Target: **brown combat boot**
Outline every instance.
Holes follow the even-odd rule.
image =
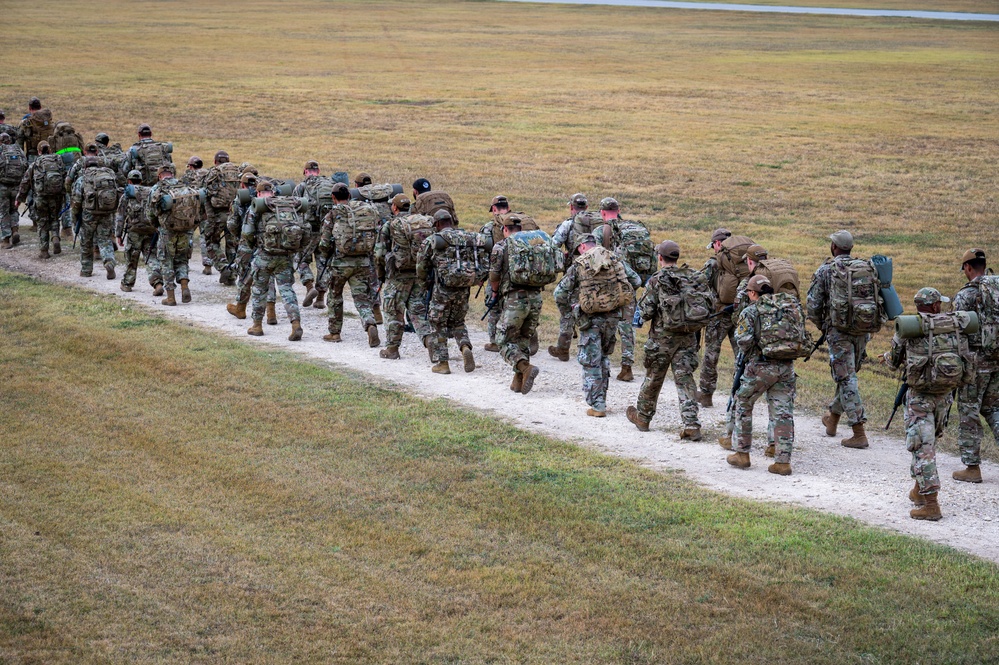
[[[323,290],[318,290],[316,298],[313,304],[313,308],[320,309],[325,309],[326,307],[325,296],[327,292]]]
[[[632,371],[632,366],[627,364],[623,364],[620,371],[616,378],[619,381],[626,382],[630,382],[634,380],[633,372]]]
[[[291,325],[292,331],[289,337],[289,341],[301,341],[303,334],[303,330],[300,324],[300,321],[296,319],[291,321]]]
[[[399,348],[397,345],[387,345],[385,349],[380,350],[379,355],[381,358],[388,359],[400,359]]]
[[[913,504],[917,506],[921,506],[925,505],[926,501],[924,496],[919,493],[919,486],[917,481],[913,487],[910,491],[908,496],[910,500]]]
[[[114,266],[110,261],[105,264],[106,273],[106,277],[108,280],[112,280],[116,278],[116,274],[115,271]]]
[[[212,266],[210,265],[204,265],[202,273],[205,275],[211,275],[212,273]]]
[[[62,229],[61,233],[63,238],[71,238],[73,234],[72,233],[71,228],[67,227]]]
[[[374,320],[376,325],[380,325],[383,324],[383,318],[380,306],[381,305],[375,304],[372,309]]]
[[[704,393],[703,394],[699,390],[695,401],[702,407],[707,408],[713,407],[712,394]]]
[[[269,325],[277,325],[278,321],[277,319],[275,303],[267,302],[265,307],[266,323]]]
[[[175,297],[175,289],[166,289],[166,297],[160,302],[164,305],[172,306],[176,306],[177,304]]]
[[[484,350],[488,352],[499,352],[499,346],[493,342],[489,342],[483,346]]]
[[[313,290],[314,288],[314,280],[310,279],[311,280],[306,280],[303,282],[303,286],[307,289],[307,292]]]
[[[606,416],[606,412],[593,409],[594,408],[588,408],[586,415],[598,418],[602,418]]]
[[[914,519],[921,520],[936,521],[940,520],[942,516],[938,502],[938,492],[922,495],[925,500],[925,504],[917,508],[910,510],[910,517]]]
[[[702,438],[701,428],[697,427],[685,427],[680,434],[680,440],[700,441]]]
[[[16,246],[20,244],[20,238],[19,233],[15,231],[12,235],[11,238],[11,242],[12,246]]]
[[[247,303],[230,303],[226,305],[227,311],[236,318],[242,320],[246,318],[246,311]]]
[[[247,334],[254,336],[263,336],[264,332],[262,326],[262,320],[253,320],[251,327],[248,329]]]
[[[532,356],[536,355],[538,353],[540,345],[539,338],[536,330],[532,335],[529,340],[529,355]]]
[[[766,448],[764,452],[765,457],[770,458],[775,458],[775,444],[770,443]]]
[[[51,258],[47,247],[44,247],[40,249],[40,250],[38,258],[44,260],[50,259]]]
[[[732,440],[731,436],[726,435],[722,436],[718,439],[719,444],[723,449],[731,451],[733,450]]]
[[[305,297],[303,300],[302,305],[304,307],[308,307],[312,305],[319,293],[315,288],[309,288]]]
[[[432,372],[439,374],[450,374],[451,372],[448,361],[442,361],[432,366]]]
[[[515,371],[510,386],[510,390],[515,392],[520,393],[522,388],[523,382],[523,376],[519,371]]]
[[[829,412],[822,417],[821,421],[826,428],[826,435],[832,437],[836,435],[838,423],[842,415]]]
[[[751,465],[749,453],[735,452],[732,454],[727,456],[726,461],[731,465],[743,469],[749,468]]]
[[[164,287],[162,283],[154,284],[153,296],[162,296],[164,292]]]
[[[189,279],[179,279],[182,295],[182,303],[191,303],[191,294],[189,288]]]
[[[842,446],[857,449],[863,449],[868,448],[869,444],[865,431],[863,423],[858,423],[852,426],[853,436],[841,441]]]
[[[549,354],[554,357],[563,362],[568,362],[569,358],[569,347],[571,340],[568,336],[560,334],[556,344],[548,347]]]
[[[968,465],[965,469],[953,472],[952,476],[956,481],[975,483],[982,483],[982,477],[979,465]]]
[[[634,424],[639,431],[646,432],[650,431],[650,422],[642,417],[637,408],[633,406],[629,406],[626,411],[626,416],[628,420]]]
[[[527,395],[532,389],[535,381],[541,370],[537,367],[532,365],[526,360],[522,360],[517,363],[517,368],[522,377],[522,382],[521,393]]]
[[[123,283],[121,284],[120,285],[120,290],[124,292],[130,292],[132,291],[132,287]]]
[[[12,244],[9,238],[4,238],[0,243],[0,249],[10,249],[12,248]]]
[[[62,253],[60,239],[58,234],[53,234],[52,239],[52,255],[58,255]]]
[[[380,341],[377,326],[374,324],[369,324],[366,329],[367,334],[368,338],[369,348],[376,348],[380,345]]]
[[[463,358],[463,368],[466,373],[474,372],[476,366],[471,346],[462,346],[461,351]]]
[[[768,472],[772,473],[777,475],[788,476],[792,474],[792,469],[790,463],[776,463],[776,462],[768,466]]]
[[[341,335],[336,333],[329,333],[324,335],[322,339],[328,342],[338,343],[342,341]]]

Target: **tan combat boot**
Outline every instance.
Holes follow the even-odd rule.
[[[105,264],[106,273],[106,277],[108,280],[112,280],[116,278],[116,274],[115,271],[114,266],[110,261]]]
[[[863,423],[858,423],[852,426],[853,436],[841,441],[842,446],[857,449],[863,449],[868,448],[869,444],[865,431]]]
[[[385,349],[380,350],[379,355],[381,358],[390,359],[400,359],[399,348],[397,345],[387,345]]]
[[[163,295],[164,291],[164,287],[162,283],[158,283],[154,285],[153,295],[157,297]]]
[[[52,255],[58,255],[62,253],[60,238],[58,234],[53,234],[52,239]]]
[[[933,493],[922,495],[925,500],[925,504],[917,508],[910,510],[910,517],[914,519],[921,520],[937,521],[941,519],[942,515],[940,509],[937,498],[938,494],[934,491]]]
[[[512,391],[519,393],[521,392],[523,381],[523,376],[519,371],[515,371],[511,382],[510,389]]]
[[[484,350],[488,352],[499,352],[499,346],[493,342],[489,342],[483,346]]]
[[[366,329],[367,334],[368,338],[369,348],[376,348],[380,345],[380,341],[377,326],[374,324],[369,324]]]
[[[303,282],[303,286],[307,289],[307,292],[312,291],[314,288],[314,280],[310,279]]]
[[[733,450],[732,440],[731,436],[726,435],[722,436],[718,439],[719,444],[723,449],[731,451]]]
[[[680,435],[680,440],[700,441],[702,438],[701,428],[697,427],[689,427],[685,426]]]
[[[563,362],[568,362],[569,358],[569,348],[571,340],[568,336],[560,334],[556,344],[548,347],[549,354],[554,357]]]
[[[770,443],[766,448],[764,452],[765,457],[770,458],[775,458],[775,444]]]
[[[323,340],[329,342],[338,343],[342,341],[341,335],[337,333],[329,333],[323,336]]]
[[[703,394],[699,390],[695,401],[702,407],[707,408],[713,407],[712,394],[704,393]]]
[[[179,279],[182,295],[182,303],[191,303],[191,294],[189,288],[189,279]]]
[[[9,238],[4,238],[0,243],[0,249],[10,249],[12,248],[12,244]]]
[[[12,246],[16,246],[20,244],[20,237],[18,232],[14,231],[11,237],[11,242]]]
[[[538,353],[540,344],[538,335],[536,330],[532,335],[529,340],[529,355],[532,356],[536,355]]]
[[[602,418],[606,416],[606,412],[597,410],[592,408],[588,408],[586,415],[598,418]]]
[[[248,334],[254,336],[263,336],[264,332],[262,326],[262,320],[253,320],[251,327],[247,331]]]
[[[171,306],[176,306],[177,304],[175,297],[175,289],[166,289],[166,297],[160,302],[164,305]]]
[[[826,428],[826,435],[832,437],[836,435],[836,433],[841,414],[837,414],[829,412],[822,417],[821,421]]]
[[[520,392],[526,395],[532,390],[534,383],[540,371],[538,367],[532,365],[526,360],[520,360],[517,365],[517,370],[522,377],[522,384]]]
[[[267,302],[265,307],[266,323],[269,325],[277,325],[278,321],[277,319],[275,303]]]
[[[296,319],[291,321],[291,325],[292,331],[289,337],[289,341],[301,341],[303,334],[303,330],[300,324],[300,321]]]
[[[463,368],[466,373],[469,373],[474,371],[476,367],[474,358],[471,346],[462,346],[461,351],[463,358]]]
[[[632,371],[632,366],[627,364],[623,364],[620,371],[616,378],[619,381],[626,382],[630,382],[634,380],[633,372]]]
[[[448,361],[442,361],[432,366],[432,372],[439,374],[450,374],[451,372]]]
[[[917,481],[912,488],[909,493],[909,498],[912,503],[917,506],[921,506],[925,505],[926,501],[924,496],[919,493],[919,486]]]
[[[380,306],[379,304],[375,304],[372,309],[374,320],[376,325],[380,325],[383,324],[383,318]]]
[[[302,302],[302,307],[308,307],[312,305],[319,293],[315,288],[309,288],[305,297]]]
[[[327,292],[323,290],[318,290],[317,294],[313,307],[317,309],[325,309],[326,307],[325,296]]]
[[[130,292],[132,291],[132,287],[121,282],[120,286],[120,290],[124,292]]]
[[[732,454],[727,456],[726,460],[729,464],[738,468],[745,469],[751,467],[750,457],[748,453],[740,452],[735,452]]]
[[[38,258],[44,260],[49,259],[51,258],[47,247],[44,247],[40,249],[40,250]]]
[[[212,273],[212,266],[210,265],[204,265],[202,273],[205,275],[211,275]]]
[[[953,472],[952,476],[956,481],[975,483],[982,483],[982,477],[979,465],[968,465],[965,469]]]
[[[778,475],[787,476],[792,474],[792,469],[790,463],[776,463],[776,462],[768,466],[768,472]]]
[[[226,305],[227,311],[236,318],[242,320],[246,318],[246,311],[247,303],[230,303]]]
[[[643,418],[635,406],[629,406],[626,411],[626,416],[628,420],[634,424],[639,431],[646,432],[650,431],[650,421]]]

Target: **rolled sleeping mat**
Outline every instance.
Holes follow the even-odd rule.
[[[871,257],[871,261],[878,273],[879,279],[885,287],[891,285],[893,276],[893,266],[892,259],[883,255],[875,255]]]
[[[350,184],[349,173],[345,171],[337,171],[333,173],[332,178],[333,182],[348,185]]]
[[[135,197],[135,187],[132,183],[126,185],[123,192],[123,197],[134,199]]]
[[[172,142],[168,142],[163,145],[165,145],[165,149],[168,154],[172,154],[173,150],[173,147]]]
[[[900,316],[895,319],[895,330],[899,337],[903,339],[910,339],[925,336],[927,332],[923,328],[921,316],[917,314]],[[954,314],[959,318],[959,323],[962,327],[962,332],[969,335],[977,334],[980,329],[980,321],[977,312],[958,312]]]
[[[205,188],[198,189],[199,193],[199,198],[203,206],[207,204],[207,192]]]
[[[268,198],[256,197],[253,200],[253,208],[257,214],[261,214],[266,211],[267,207],[266,202]],[[304,197],[296,197],[291,199],[301,207],[307,207],[310,201]]]
[[[286,180],[284,181],[275,181],[274,186],[275,196],[291,196],[294,191],[296,184],[293,180]]]
[[[160,200],[160,210],[166,212],[171,210],[173,205],[173,197],[169,194],[165,194]]]
[[[903,313],[903,307],[893,285],[879,289],[884,303],[885,310],[888,320],[897,320]]]
[[[250,189],[246,188],[241,188],[237,190],[237,199],[240,205],[244,207],[248,206],[251,202],[254,197],[253,196]]]

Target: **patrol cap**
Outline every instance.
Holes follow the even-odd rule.
[[[507,216],[503,221],[503,227],[522,227],[522,219],[520,215],[514,213]]]
[[[600,210],[619,210],[620,208],[618,201],[612,197],[604,197],[600,202]]]
[[[746,288],[751,291],[758,292],[762,292],[762,288],[765,286],[770,286],[772,290],[772,283],[768,278],[762,275],[756,275],[749,279],[749,280]]]
[[[271,181],[262,179],[257,182],[256,188],[258,193],[265,191],[273,191],[273,184]]]
[[[96,143],[90,143],[86,145],[85,150],[86,153],[96,155],[99,151],[98,147]]]
[[[412,187],[418,194],[420,194],[431,191],[431,185],[429,181],[425,178],[419,178],[413,182]]]
[[[914,303],[917,305],[932,305],[939,302],[950,302],[950,298],[942,295],[937,289],[930,287],[924,287],[917,291],[914,297]]]
[[[961,266],[962,270],[965,263],[975,260],[986,260],[986,254],[984,250],[979,248],[973,248],[968,250],[963,254]]]
[[[848,230],[839,230],[828,237],[837,248],[848,251],[854,247],[854,243],[852,235]]]
[[[138,126],[138,130],[137,130],[140,135],[147,134],[152,135],[152,130],[150,124],[143,123]]]
[[[364,172],[359,172],[355,177],[355,184],[358,186],[362,186],[372,184],[372,177],[368,174]]]
[[[410,201],[408,197],[404,194],[398,194],[391,199],[391,205],[395,206],[398,210],[408,210],[410,207]]]
[[[158,175],[163,173],[168,172],[172,174],[176,174],[175,166],[171,163],[165,163],[158,168],[157,173]]]
[[[680,248],[678,244],[671,240],[667,240],[660,243],[656,248],[657,254],[665,259],[674,261],[678,259],[680,255]]]
[[[453,221],[453,217],[449,211],[445,209],[442,209],[435,212],[433,218],[435,222],[444,221]]]
[[[315,170],[321,170],[318,162],[314,160],[308,160],[305,164],[302,171]]]
[[[228,162],[230,158],[228,153],[224,150],[220,150],[215,153],[214,158],[215,163],[224,163]]]
[[[194,155],[189,158],[187,165],[192,166],[195,168],[201,168],[203,165],[203,161],[198,155]]]
[[[240,165],[240,171],[243,173],[250,172],[255,175],[259,175],[258,171],[250,162],[245,162]]]
[[[732,236],[732,232],[727,229],[723,228],[718,228],[713,232],[711,237],[711,241],[706,247],[706,249],[711,249],[715,241],[723,241]]]
[[[341,197],[346,193],[349,198],[349,189],[346,184],[339,182],[333,184],[333,186],[331,190],[331,194],[335,196],[339,194]]]
[[[106,133],[102,132],[97,134],[94,141],[107,147],[110,141],[110,136]]]
[[[569,198],[568,204],[574,207],[579,208],[586,208],[588,204],[588,201],[585,195],[581,193],[576,193]]]
[[[490,211],[493,206],[503,205],[501,206],[509,207],[509,203],[508,198],[504,195],[497,195],[493,197],[490,207]]]
[[[141,182],[142,178],[142,175],[140,171],[135,169],[133,169],[128,172],[127,177],[128,181],[137,181]]]
[[[30,109],[41,109],[41,101],[38,97],[33,97],[29,99],[28,105]]]
[[[749,247],[746,251],[746,258],[757,262],[768,258],[768,252],[762,245],[754,244]]]
[[[257,177],[254,173],[247,171],[248,172],[243,172],[240,179],[240,183],[244,185],[255,185],[257,182]]]

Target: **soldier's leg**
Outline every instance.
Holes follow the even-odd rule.
[[[371,286],[371,279],[372,269],[367,265],[350,268],[349,283],[354,304],[365,331],[371,325],[375,325],[375,319],[373,303],[371,297],[373,293]]]
[[[939,491],[940,483],[935,461],[935,435],[938,404],[949,404],[949,393],[943,398],[936,399],[932,396],[924,395],[910,389],[906,398],[906,413],[905,417],[907,450],[912,453],[910,472],[919,487],[919,494],[931,494]]]
[[[83,212],[83,220],[80,226],[80,235],[79,240],[81,268],[81,276],[88,276],[92,275],[93,269],[93,252],[96,228],[94,221],[89,213]]]
[[[668,371],[671,358],[669,354],[669,349],[663,348],[652,339],[646,343],[643,363],[646,370],[646,374],[638,394],[636,407],[642,420],[646,422],[651,421],[657,410],[658,399],[666,376]]]
[[[189,279],[189,261],[192,257],[193,231],[189,231],[185,233],[178,234],[178,245],[174,255],[176,263],[175,268],[176,280],[179,281]]]
[[[277,294],[276,281],[272,274],[272,276],[268,283],[267,292],[266,303],[277,303]]]
[[[327,296],[328,329],[330,334],[337,335],[341,334],[343,322],[343,291],[348,282],[349,273],[332,266],[325,271],[329,278],[329,290]]]
[[[112,215],[102,215],[96,219],[95,239],[99,248],[102,261],[106,267],[109,265],[112,269],[116,266],[115,253],[115,247],[113,243],[113,225],[114,223]]]
[[[576,322],[576,318],[570,303],[566,305],[558,305],[560,315],[559,326],[559,335],[558,340],[554,348],[567,352],[569,348],[575,328]],[[549,352],[553,350],[550,347]]]
[[[284,303],[286,313],[290,321],[301,321],[301,316],[297,299],[293,286],[294,284],[294,275],[291,261],[289,256],[289,259],[279,260],[273,274],[272,284],[274,284]]]
[[[12,214],[13,204],[13,192],[11,186],[0,184],[0,239],[9,239],[12,235],[14,227],[14,215]]]
[[[35,222],[36,228],[38,235],[40,248],[47,248],[52,238],[51,234],[54,233],[56,238],[58,238],[58,232],[57,219],[54,214],[49,212],[48,206],[41,205],[37,205],[35,209],[38,218]],[[53,228],[52,220],[56,218],[56,226]],[[56,209],[55,213],[59,212]]]
[[[986,385],[982,399],[982,403],[981,412],[990,428],[994,439],[994,443],[999,444],[999,371],[995,371],[990,373],[989,381]]]
[[[163,284],[166,290],[171,291],[175,290],[178,278],[176,269],[177,263],[176,254],[178,250],[178,238],[183,242],[183,234],[173,234],[168,232],[161,231],[160,255]]]
[[[602,343],[599,327],[592,325],[584,329],[580,328],[577,349],[577,359],[582,367],[583,375],[582,387],[587,404],[595,410],[602,412],[606,411],[606,405],[605,401],[606,391],[601,391],[602,377]]]
[[[531,305],[529,297],[520,297],[515,292],[505,297],[503,307],[496,329],[496,343],[500,349],[501,357],[514,369],[521,360],[531,360],[527,347],[527,338],[523,337],[523,327],[531,313]]]
[[[447,298],[442,292],[440,288],[436,288],[433,293],[428,311],[428,323],[432,331],[427,340],[431,362],[435,364],[449,361],[447,341],[448,337],[448,317],[449,303]]]
[[[250,302],[251,295],[254,278],[254,271],[251,260],[242,272],[237,287],[237,295],[236,302],[239,304],[246,304]]]
[[[704,351],[699,383],[699,392],[704,395],[713,395],[717,385],[717,366],[719,359],[723,340],[729,336],[732,327],[731,314],[721,314],[711,319],[703,331]]]
[[[401,343],[403,335],[406,305],[412,290],[412,281],[401,281],[397,276],[384,281],[382,288],[382,293],[386,330],[386,345],[392,347],[398,347]]]
[[[466,289],[459,289],[458,293],[452,297],[448,323],[449,333],[456,341],[460,349],[471,348],[471,343],[466,323],[469,299],[469,291]]]
[[[961,462],[967,466],[976,466],[980,464],[980,445],[984,433],[981,423],[981,414],[984,410],[982,404],[985,390],[991,374],[979,373],[975,381],[959,388],[957,398],[960,421],[958,433],[958,442],[961,453]]]
[[[366,281],[368,298],[374,319],[378,323],[382,322],[380,298],[380,282],[377,277],[373,259],[372,259],[367,269]]]
[[[830,412],[837,414],[846,414],[847,424],[851,426],[860,423],[867,423],[859,393],[859,386],[857,376],[862,348],[857,345],[856,338],[831,330],[827,335],[831,375],[836,384],[836,393],[829,407]]]
[[[143,246],[146,248],[147,254],[146,264],[147,268],[148,281],[150,285],[155,288],[163,284],[160,244],[162,241],[162,236],[158,234],[155,237],[151,235],[146,237],[143,242]]]
[[[502,315],[504,302],[497,302],[495,306],[488,312],[487,319],[487,328],[489,345],[499,346],[496,340],[497,332],[497,326]],[[488,282],[485,286],[485,298],[488,300],[492,295],[492,289]],[[487,345],[487,350],[497,350]]]
[[[601,392],[601,400],[605,407],[598,410],[606,411],[606,395],[609,387],[610,375],[610,358],[614,351],[617,339],[617,320],[613,318],[608,318],[599,326],[601,337],[601,380],[599,388]]]
[[[311,256],[297,255],[293,263],[294,267],[299,273],[299,278],[302,283],[315,282],[315,275],[311,267]]]
[[[676,386],[681,417],[686,428],[700,428],[698,416],[697,390],[694,375],[699,364],[697,350],[697,344],[695,336],[689,334],[675,353],[671,361]]]
[[[739,388],[735,395],[736,429],[738,436],[735,448],[736,452],[747,453],[751,452],[752,436],[752,423],[753,407],[760,396],[765,394],[771,383],[765,373],[760,373],[760,368],[756,363],[747,366]]]
[[[126,269],[121,281],[122,286],[130,288],[135,285],[138,266],[142,253],[147,243],[145,237],[130,231],[127,235],[125,254],[125,259]]]
[[[416,281],[414,281],[407,300],[407,311],[415,332],[422,342],[433,332],[428,321],[428,315],[426,299],[426,290],[423,284]]]
[[[635,335],[632,322],[636,306],[636,302],[633,298],[631,303],[622,309],[622,317],[617,326],[617,332],[621,340],[621,364],[630,366],[634,364],[635,352]]]
[[[775,463],[790,463],[794,440],[794,402],[796,395],[796,379],[793,369],[790,364],[781,371],[778,380],[767,390],[767,398],[772,428],[768,433],[770,443],[774,443],[776,447]]]
[[[209,267],[214,265],[211,249],[208,240],[209,232],[210,218],[206,217],[199,222],[199,241],[201,256],[201,262],[204,267]]]
[[[267,291],[273,275],[272,269],[270,265],[258,255],[253,259],[252,304],[252,320],[256,323],[262,322],[265,314],[265,304]]]

